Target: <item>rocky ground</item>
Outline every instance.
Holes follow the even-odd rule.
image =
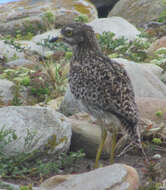
[[[47,1],[30,1],[22,0],[17,2],[0,5],[0,188],[12,190],[57,190],[78,189],[97,190],[108,189],[115,190],[119,189],[126,190],[164,190],[166,186],[166,127],[166,37],[165,12],[166,8],[164,2],[148,0],[144,1],[134,1],[129,0],[123,1],[91,1],[57,1],[51,0]],[[67,84],[69,65],[72,53],[70,48],[61,43],[50,44],[49,39],[58,35],[62,26],[72,21],[86,23],[93,27],[98,41],[103,53],[119,62],[126,70],[132,81],[141,118],[141,127],[142,143],[150,160],[146,163],[138,149],[134,148],[119,158],[117,156],[129,142],[129,138],[118,128],[118,139],[115,150],[115,164],[111,165],[108,158],[111,152],[112,135],[109,133],[106,140],[99,169],[93,169],[95,157],[101,134],[100,127],[85,113],[80,113],[80,109],[73,97]],[[115,5],[106,18],[98,18],[96,7],[104,11],[103,6],[109,8]]]

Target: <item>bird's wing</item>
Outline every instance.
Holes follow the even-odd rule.
[[[123,67],[118,63],[109,59],[105,59],[107,60],[104,60],[105,64],[100,63],[95,65],[98,65],[98,68],[96,68],[96,72],[91,75],[91,79],[88,79],[87,84],[88,82],[88,92],[90,91],[91,92],[91,96],[87,95],[81,98],[83,102],[87,105],[89,105],[95,108],[96,109],[101,110],[105,112],[110,112],[114,114],[118,117],[120,118],[120,117],[126,120],[131,123],[135,123],[137,119],[138,115],[137,106],[135,102],[134,92],[130,79],[127,74],[127,73]],[[84,76],[84,81],[87,81],[86,76]],[[93,98],[94,95],[94,100]]]
[[[126,71],[123,66],[118,63],[114,61],[110,60],[109,68],[110,68],[107,74],[108,77],[106,81],[105,79],[106,87],[103,86],[103,90],[104,88],[106,89],[104,94],[105,94],[106,103],[107,104],[103,105],[104,111],[111,112],[118,116],[123,118],[132,123],[136,123],[134,122],[136,121],[138,116],[137,117],[138,112],[136,103],[135,102],[135,97],[134,92],[131,81]]]

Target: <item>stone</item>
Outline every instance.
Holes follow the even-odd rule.
[[[123,0],[119,0],[110,12],[108,16],[108,17],[117,16],[123,17],[123,18],[127,20],[133,24],[138,26],[142,25],[159,17],[160,17],[160,14],[166,9],[166,5],[160,0]],[[148,12],[147,10],[148,8]]]
[[[67,151],[70,147],[71,133],[71,124],[67,121],[65,116],[57,112],[52,109],[43,107],[35,106],[9,106],[7,107],[0,108],[0,128],[1,130],[4,126],[4,130],[11,130],[15,133],[16,137],[13,141],[5,146],[3,151],[9,156],[16,155],[20,153],[27,153],[35,151],[45,154],[46,153],[51,154],[55,154],[61,152]]]
[[[134,88],[135,94],[138,97],[149,97],[165,99],[166,97],[166,87],[164,83],[159,79],[159,77],[154,74],[149,68],[145,69],[146,66],[143,64],[138,64],[134,62],[119,58],[117,59],[113,59],[121,63],[125,68],[132,82]]]
[[[42,42],[46,39],[51,39],[51,38],[59,35],[60,33],[60,29],[55,29],[57,30],[53,29],[55,30],[51,30],[47,32],[41,34],[35,35],[32,39],[33,42],[37,43],[41,43]]]
[[[91,158],[95,158],[96,153],[101,139],[101,131],[100,126],[99,126],[92,122],[92,121],[88,115],[89,114],[83,113],[78,113],[69,118],[68,119],[72,126],[72,130],[71,149],[73,151],[77,151],[81,149],[83,149],[86,154],[87,157]],[[112,140],[111,135],[112,134],[108,133],[106,141],[103,149],[102,156],[103,157],[107,158],[110,154],[111,140]]]
[[[18,42],[21,46],[23,48],[28,52],[32,52],[39,56],[46,57],[49,55],[50,56],[54,54],[55,52],[51,50],[47,47],[44,44],[46,39],[47,40],[51,39],[51,38],[59,35],[60,34],[60,30],[53,30],[37,35],[34,36],[31,41],[23,40],[25,41],[20,41]]]
[[[72,94],[69,85],[66,90],[66,92],[63,100],[61,104],[59,109],[61,110],[59,111],[67,116],[71,115],[78,112],[78,110],[81,111],[78,104],[77,103],[77,102]]]
[[[166,46],[166,36],[165,36],[161,38],[156,40],[157,41],[153,42],[151,46],[149,47],[148,52],[150,55],[153,55],[155,51],[161,48],[165,48]]]
[[[11,100],[12,102],[14,95],[13,97],[13,92],[12,88],[16,85],[14,83],[6,79],[0,79],[0,104],[8,104]]]
[[[138,98],[137,96],[136,101],[136,102],[138,106],[140,113],[142,117],[150,120],[155,122],[156,123],[160,124],[161,123],[166,123],[166,99],[155,98],[147,97],[140,97]],[[159,116],[155,113],[160,112],[161,112],[161,116]]]
[[[166,85],[166,72],[164,72],[160,78]]]
[[[49,50],[48,48],[44,47],[41,46],[43,45],[40,45],[32,41],[19,41],[19,43],[24,50],[27,50],[25,51],[36,53],[38,55],[42,56],[42,57],[47,55],[49,51],[50,54],[52,54],[55,52]]]
[[[139,64],[132,61],[126,60],[121,58],[117,58],[116,61],[121,63],[125,68],[128,74],[131,79],[134,89],[136,97],[149,97],[159,99],[163,99],[163,101],[166,97],[166,87],[164,83],[159,79],[162,75],[162,70],[159,66],[152,64]],[[77,103],[72,95],[69,87],[68,87],[65,94],[64,99],[60,107],[60,111],[66,115],[71,115],[79,111],[80,111],[79,107]]]
[[[98,18],[94,20],[89,23],[88,24],[93,27],[93,28],[96,34],[97,33],[102,34],[104,32],[111,32],[115,33],[115,38],[119,38],[123,36],[125,38],[129,40],[132,40],[136,39],[137,35],[141,34],[140,33],[135,27],[135,26],[131,24],[126,20],[124,18],[118,17],[110,17],[108,18]]]
[[[114,164],[109,166],[101,168],[96,169],[92,171],[81,174],[74,175],[70,175],[54,176],[45,181],[41,184],[41,190],[85,190],[83,189],[90,190],[107,190],[105,189],[112,190],[138,190],[139,184],[139,179],[137,171],[133,168],[127,165],[121,164]]]
[[[34,64],[32,61],[22,58],[18,59],[17,59],[13,61],[8,62],[5,64],[3,65],[6,67],[13,68],[14,67],[18,67],[22,66],[29,67],[33,66]]]
[[[42,0],[38,1],[18,0],[20,1],[13,2],[6,4],[0,5],[0,34],[5,34],[16,35],[19,29],[20,34],[25,34],[29,32],[33,34],[37,34],[63,25],[68,23],[74,20],[74,19],[84,13],[88,18],[89,22],[90,21],[97,17],[97,11],[94,5],[90,2],[86,0],[77,1],[69,0],[68,1],[64,0],[46,0],[48,1]]]
[[[152,156],[152,159],[159,160],[161,159],[161,155],[160,154],[156,154]]]
[[[5,43],[4,40],[0,40],[0,55],[6,58],[8,62],[9,61],[12,61],[19,58],[24,58],[24,53],[22,52],[17,51],[13,46]]]
[[[55,110],[58,110],[59,109],[62,102],[64,98],[62,95],[61,97],[59,97],[55,99],[50,100],[47,104],[48,106],[49,107]]]
[[[144,63],[145,64],[141,64],[141,67],[146,70],[150,72],[156,76],[160,78],[162,76],[163,70],[160,66],[154,64]]]

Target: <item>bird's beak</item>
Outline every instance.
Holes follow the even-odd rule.
[[[53,38],[49,40],[50,43],[62,41],[63,40],[63,36],[61,35],[58,36]]]

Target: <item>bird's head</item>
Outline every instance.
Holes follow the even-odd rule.
[[[73,24],[68,24],[64,26],[61,30],[61,36],[56,37],[50,40],[50,42],[53,42],[61,40],[69,45],[73,47],[74,46],[84,45],[83,44],[89,45],[92,43],[90,42],[96,41],[95,37],[94,32],[91,26],[81,23],[71,23]]]

